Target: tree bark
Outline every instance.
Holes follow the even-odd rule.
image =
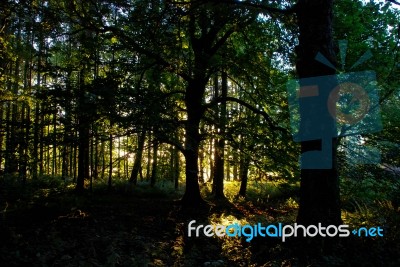
[[[76,189],[78,191],[84,191],[84,182],[85,178],[89,178],[89,135],[90,129],[89,117],[86,110],[85,111],[86,104],[84,88],[84,79],[85,71],[86,70],[82,69],[80,74],[78,108],[79,112],[78,123],[79,138],[78,144],[79,148],[78,155],[78,173]]]
[[[213,182],[213,188],[214,198],[218,199],[225,198],[223,190],[224,190],[224,166],[225,160],[224,162],[225,139],[224,139],[226,124],[226,112],[227,114],[226,102],[222,102],[220,106],[219,115],[219,137],[215,149],[215,170]],[[221,80],[221,97],[226,99],[227,95],[227,73],[222,71]],[[218,95],[215,96],[218,97]]]
[[[315,57],[319,51],[322,54],[335,65],[335,56],[333,39],[332,34],[332,18],[333,0],[300,0],[296,11],[300,33],[299,38],[299,44],[296,48],[297,58],[298,58],[296,66],[297,72],[300,79],[313,77],[334,75],[336,71],[315,60]],[[302,167],[301,172],[300,201],[300,206],[297,219],[298,223],[305,225],[322,223],[324,225],[328,225],[332,224],[337,225],[341,223],[341,219],[339,195],[339,188],[336,159],[336,139],[332,138],[328,142],[332,141],[332,165],[331,169],[307,168]],[[331,81],[319,86],[320,102],[313,106],[309,105],[305,108],[311,108],[314,113],[323,116],[327,113],[327,97],[335,86],[335,82]],[[307,125],[308,118],[301,112],[301,122],[300,129],[306,131],[315,131],[315,128],[324,129],[331,129],[335,127],[335,122],[333,118],[328,116],[320,120],[321,125]],[[322,143],[325,140],[309,140],[301,142],[301,152],[303,153],[322,149]],[[300,80],[300,86],[311,86],[314,84],[306,84]],[[304,106],[300,100],[300,111]]]
[[[185,95],[185,102],[187,109],[187,120],[185,126],[185,143],[184,154],[186,162],[185,168],[186,182],[185,192],[182,198],[182,207],[196,207],[205,203],[201,196],[198,180],[199,166],[198,168],[199,151],[199,147],[201,139],[199,131],[200,123],[203,114],[202,109],[203,109],[202,104],[207,79],[193,79],[188,82],[188,84]]]
[[[240,162],[239,173],[241,182],[239,192],[239,196],[245,197],[247,192],[248,176],[248,171],[250,164],[250,157],[244,153],[241,154]]]
[[[157,176],[158,158],[158,151],[159,145],[158,140],[155,139],[153,142],[153,155],[152,170],[150,182],[150,186],[153,187],[154,187],[156,182]]]
[[[3,132],[5,132],[5,127],[3,126],[4,122],[3,115],[4,105],[2,102],[0,105],[0,171],[5,171],[2,169],[3,155],[3,139],[4,137]]]
[[[108,186],[108,190],[111,191],[112,187],[112,182],[113,164],[113,135],[112,133],[113,123],[110,123],[109,143],[109,167]]]
[[[174,183],[174,187],[176,191],[179,187],[179,183],[180,169],[180,167],[179,150],[175,147],[173,149],[173,162],[174,162],[173,167]]]
[[[145,131],[142,131],[142,132],[138,134],[138,143],[137,141],[138,146],[136,152],[134,163],[129,181],[135,185],[137,184],[137,178],[139,174],[141,167],[142,156],[144,148],[145,139],[146,135]]]

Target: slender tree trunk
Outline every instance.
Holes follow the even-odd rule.
[[[9,148],[10,148],[9,142],[11,133],[11,106],[12,106],[10,102],[7,103],[7,104],[5,120],[6,124],[5,129],[6,134],[5,141],[5,152],[4,156],[5,160],[4,165],[4,172],[5,174],[9,174],[10,173],[9,168],[9,164],[10,152]]]
[[[84,189],[84,182],[85,178],[89,178],[86,175],[86,164],[88,163],[86,160],[86,156],[88,153],[86,143],[88,138],[87,133],[87,128],[84,121],[80,121],[79,124],[79,138],[78,159],[78,173],[76,189],[78,191],[83,191]]]
[[[244,153],[242,153],[240,160],[239,173],[241,182],[239,191],[239,195],[245,197],[247,192],[248,176],[248,171],[250,164],[250,157]]]
[[[5,172],[10,174],[18,171],[18,161],[17,156],[18,138],[17,131],[20,131],[17,127],[18,121],[17,123],[18,117],[18,103],[15,101],[11,101],[11,112],[10,133],[8,141],[6,143],[6,147],[7,155],[5,165]],[[17,97],[18,93],[18,84],[20,80],[20,59],[21,58],[17,57],[15,63],[13,71],[14,72],[12,76],[14,79],[9,81],[9,89],[11,89],[14,96]],[[21,43],[21,29],[19,21],[18,26],[17,32],[16,41],[17,50],[21,48],[20,41]]]
[[[40,105],[38,100],[36,99],[35,103],[35,107],[33,136],[33,143],[32,156],[33,160],[32,165],[32,177],[35,181],[36,180],[38,176],[38,166],[39,158],[38,154],[39,140],[39,121],[40,113],[39,109]],[[40,80],[39,76],[40,76],[38,73],[38,79],[40,85]]]
[[[176,191],[179,187],[180,168],[180,163],[179,152],[178,148],[174,147],[173,150],[173,158],[174,166],[173,164],[174,178],[174,187]]]
[[[209,165],[210,173],[209,178],[207,182],[210,183],[214,182],[213,181],[215,168],[214,167],[214,156],[213,158],[214,153],[213,152],[215,148],[214,143],[214,139],[211,138],[209,144]]]
[[[215,171],[214,175],[213,189],[214,197],[218,199],[219,198],[225,198],[223,190],[224,190],[224,165],[225,161],[224,157],[225,143],[225,137],[224,139],[226,124],[226,115],[227,111],[226,102],[222,102],[220,106],[219,115],[219,137],[215,149]],[[221,80],[221,97],[226,99],[227,95],[227,73],[222,71]],[[218,97],[217,91],[216,89],[216,97]]]
[[[53,122],[52,120],[53,126],[53,136],[52,161],[52,176],[54,176],[58,174],[57,158],[57,109],[58,108],[54,107],[54,112],[52,115]]]
[[[24,149],[23,156],[24,156],[23,161],[22,173],[24,181],[24,184],[27,177],[28,165],[28,156],[30,137],[30,129],[31,125],[30,116],[31,115],[30,108],[29,104],[25,103],[26,107],[25,126],[25,137],[23,143],[23,151]]]
[[[40,111],[41,105],[37,97],[35,103],[35,107],[33,137],[33,143],[32,156],[33,160],[32,165],[32,177],[34,180],[38,178],[39,152],[40,139],[41,119],[41,113]],[[43,34],[41,28],[39,28],[38,47],[37,67],[36,84],[36,94],[38,94],[41,88],[42,78],[41,74],[42,68],[42,59],[44,42]]]
[[[22,109],[21,119],[21,123],[20,152],[19,150],[20,158],[20,164],[19,175],[23,185],[25,185],[27,176],[28,152],[28,146],[30,137],[29,133],[30,121],[30,108],[29,103],[23,100]],[[24,81],[24,92],[28,94],[32,93],[31,92],[31,74],[30,65],[32,61],[32,54],[30,54],[29,58],[25,59],[24,70],[24,75],[23,73]],[[27,37],[27,43],[31,43],[31,36],[29,26],[26,26],[26,31],[29,33]]]
[[[110,126],[109,143],[109,169],[108,186],[108,190],[111,190],[112,186],[112,182],[113,164],[113,136],[111,130],[112,132],[112,125],[113,127],[112,123]]]
[[[65,182],[68,176],[73,177],[73,162],[72,158],[73,158],[75,142],[74,133],[72,126],[72,120],[73,122],[72,113],[72,108],[73,102],[72,98],[74,94],[73,89],[73,83],[71,75],[73,70],[68,69],[66,75],[66,89],[64,103],[65,110],[64,119],[63,145],[64,144],[62,151],[62,177]]]
[[[157,177],[158,153],[159,144],[157,140],[154,140],[153,143],[153,155],[152,170],[150,182],[151,187],[155,187],[154,186],[156,182]]]
[[[231,173],[231,169],[229,160],[224,161],[226,162],[226,181],[230,181]],[[225,159],[229,159],[229,153],[227,150],[226,153]]]
[[[142,155],[143,153],[146,135],[146,133],[147,132],[143,131],[142,132],[138,134],[137,148],[133,166],[131,174],[129,181],[135,185],[137,184],[137,178],[141,168]]]
[[[117,154],[118,155],[117,160],[117,176],[119,180],[121,176],[121,161],[124,159],[121,159],[121,137],[118,137],[118,141]]]
[[[301,172],[300,205],[297,222],[301,224],[306,225],[322,223],[322,225],[337,225],[341,223],[341,217],[339,195],[339,188],[336,158],[336,139],[330,140],[312,140],[302,142],[301,147],[302,153],[323,149],[322,143],[325,142],[331,143],[332,167],[329,169],[307,169],[302,167]],[[336,74],[334,70],[316,61],[315,57],[318,52],[321,53],[335,65],[335,56],[332,32],[332,18],[333,0],[300,0],[298,4],[297,16],[300,33],[299,38],[299,44],[296,49],[298,59],[296,67],[299,78],[306,78]],[[336,126],[333,118],[329,116],[327,106],[328,96],[335,86],[335,81],[328,81],[324,84],[319,84],[319,99],[320,103],[315,103],[314,107],[306,106],[302,107],[302,102],[300,102],[301,118],[301,122],[300,129],[314,131],[318,128],[325,129],[332,129]],[[320,125],[312,125],[313,128],[306,128],[308,119],[301,110],[315,108],[311,112],[321,115]],[[307,83],[301,80],[300,84],[306,90],[306,86],[313,86],[313,79],[308,79]]]
[[[44,134],[45,124],[44,126],[45,119],[45,115],[43,111],[45,110],[45,105],[43,102],[41,106],[41,110],[42,112],[38,115],[40,116],[39,123],[40,124],[39,127],[39,176],[42,176],[44,172],[44,141],[43,143],[44,138]]]
[[[26,113],[25,115],[26,108],[26,104],[27,103],[23,102],[21,107],[20,122],[20,130],[18,134],[20,136],[18,137],[19,143],[19,152],[18,150],[19,158],[19,168],[18,173],[19,171],[19,177],[22,183],[22,185],[25,185],[26,179],[26,144],[27,140],[25,140],[26,135],[25,134],[26,127],[25,126],[26,122],[25,119]]]
[[[76,189],[78,192],[84,190],[84,180],[89,177],[89,138],[90,126],[89,119],[86,109],[85,111],[86,105],[84,87],[84,81],[85,71],[83,68],[80,73],[79,82],[79,88],[78,111],[78,129],[79,133],[78,138],[78,144],[79,148],[78,155],[78,173]]]
[[[46,153],[46,157],[44,163],[45,161],[45,173],[47,174],[51,174],[51,164],[50,145],[50,141],[46,142],[47,149],[45,149]],[[51,136],[50,131],[50,115],[47,115],[48,119],[45,118],[45,121],[48,122],[46,129],[47,129],[45,133],[46,137],[49,137],[49,141]]]
[[[98,180],[99,164],[99,136],[98,129],[97,125],[94,125],[94,137],[93,135],[94,141],[94,161],[93,172],[93,176],[94,180]]]
[[[78,146],[75,141],[74,142],[72,147],[71,160],[71,167],[72,167],[71,171],[73,174],[73,181],[76,182],[77,180],[77,157],[78,151],[77,153]],[[79,140],[78,139],[78,130],[75,130],[74,133],[74,140]]]
[[[4,137],[3,132],[5,132],[5,130],[4,123],[5,125],[4,118],[4,104],[2,103],[0,103],[0,170],[3,171],[4,171],[2,167],[3,167],[2,162],[3,164],[3,143]]]
[[[96,126],[93,124],[92,125],[91,133],[92,137],[90,143],[90,159],[89,163],[90,167],[90,190],[92,193],[93,187],[93,178],[95,170],[94,169],[95,161],[94,157],[95,157],[94,149],[95,143],[94,129],[92,129]]]
[[[106,161],[105,150],[105,142],[106,141],[102,140],[101,145],[101,152],[102,164],[101,179],[104,180],[105,178]]]
[[[237,153],[235,150],[233,153],[233,179],[234,181],[238,181],[239,180],[238,169],[238,158]]]
[[[202,148],[199,152],[199,180],[201,184],[204,184],[205,183],[204,172],[204,153]]]
[[[150,179],[151,171],[150,173],[151,167],[152,156],[150,143],[149,141],[147,143],[147,158],[146,175],[146,181],[149,181]],[[151,140],[151,135],[149,132],[148,140],[149,140]]]

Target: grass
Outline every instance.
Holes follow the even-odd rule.
[[[354,226],[383,226],[385,233],[384,239],[360,239],[350,238],[341,240],[330,253],[325,253],[319,258],[305,258],[297,252],[303,246],[293,238],[290,242],[281,243],[278,239],[255,238],[249,243],[242,238],[212,237],[188,238],[185,234],[187,224],[192,218],[180,213],[173,200],[182,197],[183,188],[175,189],[173,183],[161,180],[154,188],[144,181],[128,190],[126,181],[115,179],[110,192],[106,182],[96,181],[92,191],[81,195],[74,194],[74,184],[55,177],[44,176],[38,181],[28,180],[24,187],[13,177],[4,177],[0,178],[2,224],[0,230],[4,240],[0,249],[0,260],[11,266],[29,263],[33,266],[171,266],[228,266],[373,266],[380,265],[393,266],[400,261],[393,258],[399,256],[400,223],[400,210],[390,198],[392,191],[378,200],[363,201],[365,187],[359,187],[360,191],[354,192],[354,196],[362,196],[351,199],[348,194],[343,196],[346,206],[342,213],[344,223]],[[272,224],[280,222],[291,223],[295,222],[298,206],[298,184],[290,184],[283,180],[258,182],[249,181],[247,198],[237,198],[240,182],[232,181],[225,183],[225,194],[230,203],[229,209],[214,209],[197,220],[205,224],[230,224],[236,222],[242,224]],[[201,188],[203,196],[210,200],[211,185],[205,185]],[[378,253],[380,258],[374,257]]]

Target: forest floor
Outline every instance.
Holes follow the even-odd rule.
[[[239,201],[234,204],[227,201],[211,204],[210,210],[187,212],[182,212],[176,195],[162,194],[158,192],[136,194],[106,193],[87,193],[83,195],[76,195],[71,191],[52,189],[40,189],[26,198],[13,198],[10,193],[1,195],[0,254],[0,266],[149,266],[400,266],[400,248],[398,241],[387,238],[379,240],[349,238],[340,242],[334,241],[332,246],[321,240],[307,240],[293,239],[283,243],[279,238],[255,238],[248,243],[243,238],[187,237],[187,224],[192,220],[196,220],[196,224],[217,223],[223,221],[256,221],[260,219],[271,221],[292,221],[296,214],[296,210],[281,199],[265,203],[254,204],[250,201]],[[322,244],[325,248],[322,253]]]

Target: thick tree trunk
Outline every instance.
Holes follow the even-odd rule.
[[[341,218],[339,198],[339,191],[336,158],[336,140],[331,137],[327,141],[321,136],[321,140],[311,140],[303,141],[301,145],[301,153],[323,149],[322,143],[327,142],[330,146],[332,158],[332,167],[328,169],[324,169],[316,167],[310,168],[303,165],[301,171],[300,205],[297,222],[304,225],[316,224],[321,223],[324,225],[328,225],[332,224],[337,225],[341,223]],[[335,56],[333,39],[332,34],[332,18],[333,0],[300,0],[298,4],[297,16],[300,33],[299,38],[299,44],[296,50],[298,59],[296,67],[300,79],[331,75],[336,74],[334,70],[316,61],[315,57],[319,51],[322,54],[335,65]],[[311,131],[312,132],[318,129],[334,129],[335,125],[335,120],[331,117],[325,115],[328,114],[327,106],[328,96],[335,86],[335,81],[333,79],[322,84],[318,84],[319,96],[318,103],[306,105],[300,101],[300,110],[308,109],[312,109],[311,112],[323,116],[318,120],[320,125],[307,125],[309,119],[301,110],[301,132]],[[304,86],[313,86],[313,79],[300,81],[300,86],[305,90],[309,90]],[[309,110],[306,113],[311,114]]]
[[[189,81],[185,97],[185,101],[187,109],[187,120],[185,126],[185,147],[184,154],[186,162],[185,170],[186,178],[186,186],[184,195],[182,198],[182,205],[185,207],[196,207],[202,205],[204,201],[201,196],[198,179],[199,168],[198,164],[199,154],[199,147],[201,139],[199,131],[200,123],[202,116],[202,104],[206,81],[193,79]]]

